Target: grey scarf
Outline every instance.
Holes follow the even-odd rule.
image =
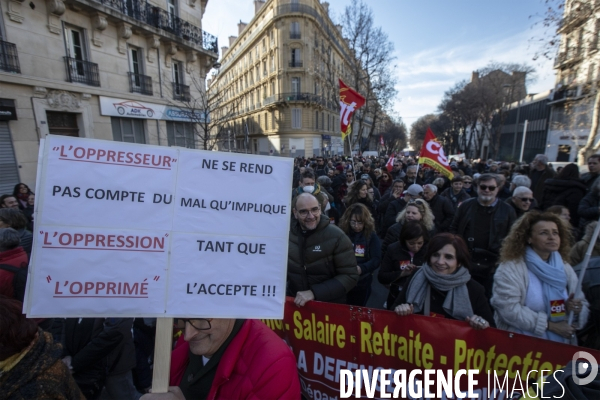
[[[443,305],[443,309],[454,318],[458,320],[463,320],[467,317],[473,316],[473,310],[470,301],[468,290],[466,284],[471,278],[467,269],[463,267],[459,267],[453,274],[447,275],[442,275],[435,272],[428,264],[424,264],[421,268],[416,271],[407,289],[407,302],[413,305],[415,313],[426,311],[428,315],[430,310],[425,310],[426,303],[429,304],[430,292],[430,285],[442,292],[447,292]]]

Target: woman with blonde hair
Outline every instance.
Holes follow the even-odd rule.
[[[403,210],[399,212],[396,218],[396,223],[394,224],[388,229],[383,242],[382,249],[384,256],[388,246],[393,243],[398,241],[402,227],[406,221],[421,221],[427,230],[429,237],[433,237],[435,234],[435,230],[434,217],[429,205],[425,200],[420,199],[410,200]]]
[[[570,239],[570,230],[562,219],[554,214],[531,211],[517,220],[504,240],[500,253],[500,264],[495,274],[491,303],[496,312],[495,319],[498,328],[565,343],[575,338],[575,331],[586,324],[589,312],[589,305],[581,291],[575,293],[578,278],[569,263]],[[569,325],[567,319],[570,312],[575,313],[574,326]]]
[[[355,203],[348,208],[341,218],[339,226],[353,243],[354,250],[360,276],[358,284],[347,294],[347,305],[365,306],[371,293],[372,274],[379,267],[381,260],[381,242],[376,233],[375,223],[368,209],[363,204]]]

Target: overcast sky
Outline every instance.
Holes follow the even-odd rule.
[[[472,71],[485,67],[490,61],[522,63],[527,63],[536,69],[537,80],[528,87],[528,93],[538,93],[551,89],[554,85],[553,61],[544,60],[532,61],[536,48],[534,39],[543,36],[542,28],[534,25],[544,12],[544,0],[504,0],[500,1],[482,0],[420,0],[377,0],[367,2],[373,11],[376,25],[381,26],[394,44],[398,78],[398,97],[393,108],[409,127],[419,117],[436,111],[444,93],[457,82],[471,77]],[[254,0],[209,0],[203,20],[203,26],[206,31],[219,37],[219,47],[228,44],[228,36],[237,36],[237,23],[250,21],[254,13]],[[330,0],[330,11],[337,20],[351,0]]]

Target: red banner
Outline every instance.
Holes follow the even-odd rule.
[[[340,91],[340,122],[342,137],[343,141],[347,135],[351,133],[351,118],[354,112],[364,105],[366,99],[349,87],[340,79],[339,81]]]
[[[451,180],[453,177],[453,173],[451,169],[447,158],[444,153],[443,147],[437,140],[430,128],[428,128],[419,157],[418,164],[424,164],[441,172]]]
[[[523,382],[537,379],[563,367],[571,360],[576,352],[583,350],[600,360],[600,352],[491,328],[482,331],[474,330],[465,322],[414,315],[402,317],[388,311],[311,301],[302,308],[295,306],[291,297],[286,300],[284,319],[263,321],[290,345],[296,357],[303,394],[309,399],[325,399],[340,398],[340,370],[349,369],[354,375],[356,370],[362,370],[371,378],[377,369],[406,370],[406,377],[414,370],[450,370],[453,377],[462,370],[480,370],[473,376],[476,381],[474,393],[480,398],[506,398],[507,391],[522,395],[521,388],[527,389]],[[374,398],[380,398],[381,385],[387,393],[393,393],[395,387],[393,378],[389,384],[377,385]],[[463,375],[458,390],[466,394],[468,385],[467,377]],[[362,396],[366,389],[363,383]],[[353,390],[351,397],[356,398]],[[423,380],[422,374],[418,379]]]

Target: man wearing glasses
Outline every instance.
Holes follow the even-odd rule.
[[[396,160],[395,159],[391,173],[393,179],[397,179],[404,178],[405,174],[403,170],[403,166],[402,161]]]
[[[518,219],[526,212],[532,209],[532,204],[534,200],[533,196],[533,192],[528,188],[523,186],[518,186],[513,192],[512,197],[506,200],[506,203],[512,206],[515,211]]]
[[[183,330],[183,334],[172,353],[169,392],[161,394],[145,394],[143,400],[227,399],[256,398],[271,399],[300,397],[300,388],[294,355],[284,342],[270,329],[259,320],[223,319],[176,319],[177,327]]]
[[[287,295],[294,297],[296,306],[304,306],[308,301],[315,300],[319,301],[346,304],[346,293],[356,285],[359,277],[353,244],[342,230],[335,225],[331,225],[328,217],[322,214],[318,201],[313,195],[305,193],[296,197],[292,210],[295,218],[290,228],[288,254]]]
[[[497,174],[481,174],[476,182],[478,196],[463,202],[456,212],[450,228],[450,233],[459,234],[465,239],[472,257],[472,265],[471,274],[476,281],[483,285],[486,290],[486,296],[491,297],[492,291],[493,277],[502,241],[508,234],[510,228],[516,219],[515,211],[511,206],[501,201],[497,197],[502,180]]]

